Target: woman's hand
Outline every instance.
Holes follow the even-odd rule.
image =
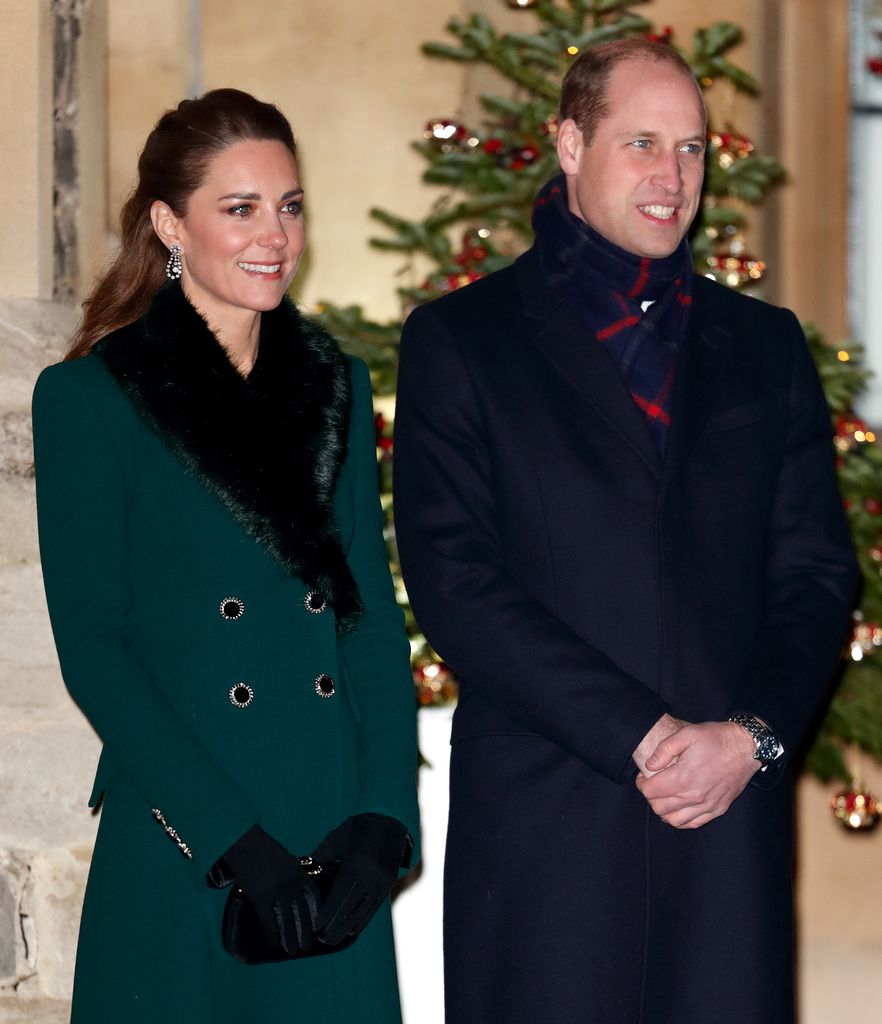
[[[219,888],[235,880],[246,896],[257,914],[263,936],[268,949],[281,948],[285,953],[292,955],[310,948],[314,941],[318,899],[317,889],[295,856],[290,853],[259,826],[255,825],[230,847],[209,873],[209,883]]]
[[[398,876],[399,867],[406,866],[413,845],[411,837],[402,823],[386,815],[366,813],[350,817],[330,833],[311,856],[318,861],[339,860],[340,866],[330,892],[319,913],[315,923],[316,933],[319,939],[329,945],[336,945],[347,937],[359,935],[387,896]]]

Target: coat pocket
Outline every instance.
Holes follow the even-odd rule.
[[[731,406],[714,412],[706,422],[704,432],[708,433],[738,428],[762,421],[769,416],[769,408],[767,403],[760,400],[755,400]]]
[[[97,767],[92,789],[87,803],[90,808],[96,808],[110,780],[117,770],[118,765],[113,755],[103,746]]]

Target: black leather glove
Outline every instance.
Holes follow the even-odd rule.
[[[347,937],[359,935],[387,896],[398,875],[399,867],[408,866],[413,844],[405,826],[394,818],[382,814],[366,813],[350,817],[337,828],[330,832],[312,855],[315,860],[323,861],[334,860],[341,863],[333,884],[316,920],[316,932],[320,940],[329,945],[336,945]]]
[[[310,948],[314,940],[318,901],[316,886],[301,866],[299,860],[256,824],[234,843],[210,870],[208,876],[209,884],[219,888],[235,880],[251,904],[257,916],[265,943],[269,949],[280,947],[289,956]]]

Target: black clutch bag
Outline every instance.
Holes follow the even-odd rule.
[[[222,942],[225,949],[232,957],[245,964],[264,964],[331,954],[349,947],[356,940],[353,935],[335,945],[328,945],[317,938],[308,949],[291,954],[287,954],[277,946],[270,947],[265,943],[254,908],[243,891],[234,884],[226,902],[222,925]],[[339,866],[339,861],[317,862],[308,856],[299,858],[300,863],[318,889],[320,906],[328,896]]]

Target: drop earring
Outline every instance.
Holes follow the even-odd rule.
[[[180,245],[175,244],[170,247],[168,260],[166,266],[166,274],[169,279],[176,280],[181,277],[183,268],[181,258],[182,249]]]

